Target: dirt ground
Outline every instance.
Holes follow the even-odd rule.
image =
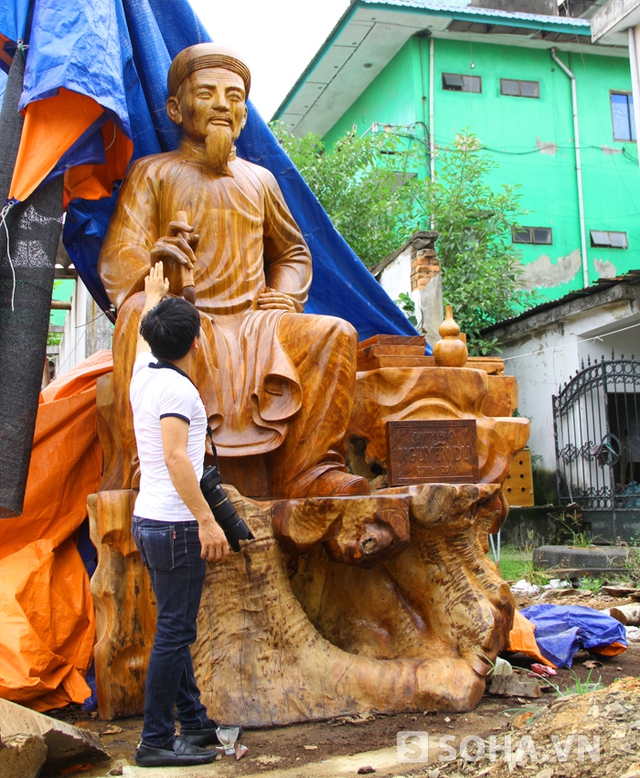
[[[635,678],[631,691],[625,686],[559,699],[557,689],[548,685],[539,699],[485,696],[473,712],[461,714],[425,712],[419,714],[363,716],[361,720],[338,720],[289,726],[283,728],[246,731],[241,741],[249,751],[238,763],[228,756],[224,761],[238,777],[284,770],[293,777],[306,764],[311,770],[304,775],[316,775],[313,767],[339,755],[362,755],[362,768],[368,766],[367,756],[369,752],[396,747],[399,732],[426,732],[416,747],[409,744],[407,754],[412,755],[428,740],[430,755],[428,763],[402,763],[394,770],[375,771],[380,775],[396,776],[417,775],[447,778],[459,775],[485,775],[498,778],[512,774],[512,770],[539,778],[577,778],[583,776],[640,777],[640,643],[630,643],[627,651],[594,667],[588,664],[595,659],[586,653],[576,654],[572,669],[558,670],[553,682],[561,691],[575,689],[577,684],[600,681],[607,688],[618,679]],[[98,733],[114,759],[98,773],[91,771],[91,776],[112,774],[133,775],[145,774],[138,767],[131,773],[123,765],[134,765],[134,755],[142,723],[139,717],[107,722],[85,712],[78,706],[70,706],[48,714]],[[548,593],[542,597],[516,598],[518,608],[541,601],[559,604],[579,604],[601,609],[624,603],[628,600],[574,591],[569,594]],[[505,737],[510,734],[515,755],[523,758],[524,764],[505,763]],[[89,766],[78,765],[49,775],[86,776]],[[515,666],[528,670],[532,661],[521,655],[510,655],[509,660]],[[595,764],[592,758],[596,734],[599,738],[600,760]],[[594,726],[579,740],[575,740],[585,721]],[[553,751],[558,748],[569,754],[566,761],[558,761]],[[587,702],[592,696],[609,695],[596,704]],[[551,744],[549,731],[559,737],[557,747]],[[459,745],[467,742],[464,758],[460,758]],[[492,754],[488,743],[498,744],[496,754]],[[533,737],[533,751],[529,740],[522,741],[524,734]],[[562,708],[564,719],[557,722],[558,708]],[[479,750],[486,753],[484,759],[475,759]],[[587,713],[596,710],[600,712],[590,718]],[[629,771],[636,763],[638,772]],[[183,771],[170,770],[173,776]],[[516,748],[523,745],[524,755]]]

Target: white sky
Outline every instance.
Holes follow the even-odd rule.
[[[252,84],[250,98],[264,119],[268,121],[304,69],[316,53],[348,6],[350,0],[225,0],[190,0],[191,5],[215,42],[235,49],[244,56],[252,71]]]

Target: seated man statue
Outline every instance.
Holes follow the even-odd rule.
[[[172,295],[190,298],[200,310],[203,334],[190,373],[203,399],[218,453],[223,457],[269,456],[270,498],[369,494],[367,480],[347,473],[339,449],[351,412],[355,378],[357,337],[353,326],[338,318],[302,314],[311,281],[311,254],[271,172],[236,156],[234,144],[246,122],[250,73],[245,63],[232,51],[208,42],[187,48],[178,54],[169,68],[167,114],[183,130],[179,150],[139,159],[132,167],[122,188],[100,256],[99,273],[118,314],[114,337],[114,392],[125,456],[125,489],[134,483],[135,442],[128,396],[140,315],[144,302],[144,281],[152,264],[162,259]]]

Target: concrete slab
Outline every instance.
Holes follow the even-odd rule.
[[[542,569],[555,569],[559,571],[567,571],[599,572],[615,568],[624,568],[628,553],[628,549],[624,547],[610,546],[584,547],[564,546],[541,546],[533,551],[533,564]]]

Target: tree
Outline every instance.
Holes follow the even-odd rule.
[[[279,123],[272,127],[280,142],[338,229],[367,267],[372,267],[405,242],[414,231],[432,227],[440,232],[436,246],[441,265],[444,303],[453,306],[455,319],[467,337],[470,354],[486,354],[499,348],[496,339],[485,339],[480,333],[483,328],[521,312],[533,303],[532,293],[517,289],[521,268],[521,255],[512,244],[512,229],[517,226],[521,212],[517,187],[503,185],[497,193],[486,182],[498,165],[486,156],[478,139],[468,130],[456,136],[451,147],[439,149],[436,174],[433,179],[415,174],[425,170],[421,147],[391,133],[369,134],[359,138],[355,132],[346,133],[329,151],[320,138],[310,133],[303,138],[295,138]]]
[[[455,319],[468,339],[470,354],[486,354],[498,347],[497,340],[484,338],[480,333],[483,328],[512,316],[531,306],[533,299],[532,293],[517,289],[522,269],[520,252],[512,245],[512,229],[518,226],[518,217],[522,214],[517,187],[503,185],[498,193],[487,186],[487,178],[498,166],[483,153],[480,142],[473,134],[466,132],[458,135],[450,148],[441,150],[438,162],[438,171],[433,181],[425,182],[425,205],[434,229],[440,232],[436,246],[441,265],[444,303],[453,306]]]
[[[416,202],[418,181],[415,172],[414,152],[410,147],[402,148],[394,137],[385,133],[370,134],[360,137],[354,132],[346,133],[329,152],[321,138],[310,133],[301,139],[290,134],[281,123],[273,123],[272,129],[281,144],[330,217],[336,228],[367,267],[372,267],[406,241],[415,227],[414,207]]]

